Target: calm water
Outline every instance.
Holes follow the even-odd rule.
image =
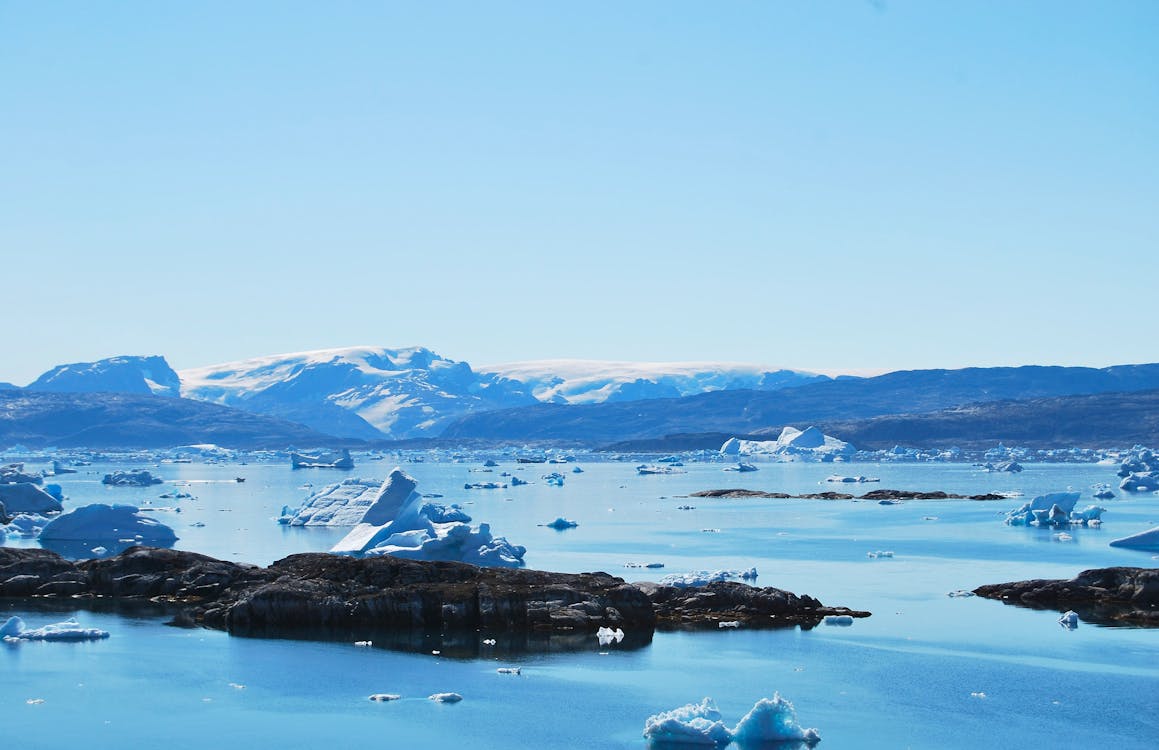
[[[582,463],[582,475],[564,467],[504,464],[491,474],[470,471],[479,464],[427,463],[404,464],[425,493],[440,493],[501,535],[528,547],[528,566],[563,571],[604,570],[635,581],[695,569],[757,566],[759,581],[874,613],[848,628],[659,634],[640,649],[586,647],[568,652],[493,656],[481,645],[471,659],[355,647],[349,644],[231,638],[218,632],[167,628],[160,616],[75,612],[82,624],[109,630],[109,640],[84,644],[25,644],[0,648],[0,703],[22,747],[53,748],[163,742],[174,748],[268,746],[314,748],[324,744],[483,748],[644,748],[641,732],[646,716],[712,695],[731,724],[759,698],[779,691],[796,704],[802,724],[820,728],[823,748],[1152,747],[1159,732],[1159,632],[1081,624],[1074,632],[1059,627],[1056,613],[1023,610],[975,598],[948,598],[945,593],[986,583],[1035,577],[1070,577],[1086,567],[1156,564],[1151,553],[1112,549],[1107,541],[1159,524],[1159,498],[1149,494],[1108,500],[1102,529],[1071,528],[1072,541],[1060,541],[1048,530],[1003,526],[1002,513],[1022,502],[916,501],[890,506],[858,501],[718,500],[682,497],[696,490],[731,486],[791,492],[888,488],[1037,494],[1074,488],[1088,505],[1092,483],[1115,481],[1113,466],[1029,464],[1021,475],[990,475],[967,465],[846,465],[840,471],[881,477],[880,485],[824,484],[834,466],[769,463],[753,474],[723,473],[719,464],[693,464],[681,475],[638,477],[630,463]],[[90,502],[126,502],[182,509],[156,513],[178,531],[180,547],[228,559],[265,564],[293,552],[327,550],[344,530],[288,529],[273,522],[283,504],[296,505],[310,490],[347,475],[382,478],[394,463],[366,461],[353,472],[291,471],[287,466],[178,464],[149,467],[169,483],[148,489],[108,489],[98,483],[108,466],[60,478],[72,507]],[[537,483],[505,490],[464,491],[464,482],[496,480],[505,468]],[[71,615],[7,606],[2,611],[21,614],[33,627]],[[463,703],[440,706],[425,698],[442,690],[462,693]],[[561,533],[537,525],[563,515],[581,524]],[[553,468],[568,476],[562,489],[536,481]],[[401,693],[405,700],[380,705],[365,699],[374,692]],[[664,562],[663,571],[624,568],[625,562]],[[195,498],[165,501],[157,495],[178,488]],[[496,666],[522,665],[521,676],[497,675]],[[894,551],[892,559],[868,559],[875,550]]]

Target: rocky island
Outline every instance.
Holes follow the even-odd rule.
[[[1100,624],[1120,624],[1159,628],[1159,569],[1128,567],[1112,567],[1084,571],[1071,580],[1040,579],[985,585],[974,589],[973,593],[982,597],[999,600],[1006,604],[1063,612],[1071,609],[1084,620]]]
[[[321,553],[294,554],[265,567],[232,563],[192,552],[136,546],[110,558],[72,562],[48,550],[0,548],[0,597],[67,602],[83,607],[119,602],[149,602],[173,607],[175,624],[213,628],[244,636],[344,638],[361,632],[420,629],[463,632],[594,633],[601,627],[620,628],[649,636],[658,627],[716,627],[725,620],[749,627],[815,626],[828,615],[867,617],[870,613],[823,605],[815,599],[769,587],[758,588],[728,581],[684,590],[650,583],[636,585],[605,573],[570,574],[518,569],[485,568],[463,563],[408,560],[388,556],[360,559]]]

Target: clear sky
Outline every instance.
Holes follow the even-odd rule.
[[[1038,363],[1102,365],[1159,360],[1159,3],[901,0],[806,2],[52,2],[0,2],[0,326],[5,342],[0,379],[23,384],[55,364],[125,354],[163,354],[178,369],[264,354],[360,344],[421,345],[476,365],[537,358],[747,361],[827,371]]]

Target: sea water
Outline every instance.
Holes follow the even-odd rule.
[[[527,550],[528,567],[572,572],[601,570],[636,581],[699,569],[757,567],[758,585],[775,586],[874,614],[847,627],[657,633],[650,644],[599,646],[594,636],[569,650],[515,654],[498,645],[410,641],[405,651],[330,642],[250,639],[164,625],[167,615],[142,611],[114,613],[1,602],[0,617],[18,613],[33,627],[71,617],[111,632],[110,639],[89,643],[27,643],[0,646],[0,696],[10,737],[29,748],[114,747],[126,742],[175,748],[344,745],[486,748],[643,748],[642,727],[648,715],[712,696],[730,724],[775,690],[794,702],[802,724],[819,728],[825,748],[1153,747],[1159,734],[1159,631],[1083,624],[1071,631],[1057,625],[1058,613],[1017,608],[982,599],[948,597],[947,592],[1008,580],[1072,577],[1082,569],[1115,565],[1155,566],[1154,553],[1108,548],[1107,541],[1159,524],[1159,498],[1148,493],[1095,502],[1090,486],[1115,480],[1113,466],[1027,464],[1023,474],[988,473],[967,464],[851,464],[843,472],[881,477],[880,484],[827,484],[833,465],[765,463],[753,474],[724,473],[720,464],[689,464],[684,474],[639,476],[630,462],[580,462],[584,473],[570,474],[571,466],[504,463],[488,474],[476,463],[427,462],[402,464],[424,493],[437,494]],[[384,477],[399,459],[360,463],[353,472],[293,471],[283,464],[165,464],[147,467],[167,482],[150,488],[107,488],[98,481],[113,466],[95,466],[59,478],[71,508],[91,502],[126,502],[148,508],[178,532],[178,546],[233,561],[266,564],[294,552],[327,550],[346,530],[284,527],[274,521],[283,505],[296,506],[310,491],[347,476]],[[883,505],[873,501],[692,498],[691,492],[725,486],[800,494],[830,490],[857,494],[877,488],[942,490],[953,493],[1021,492],[1025,497],[999,501],[935,500]],[[1071,489],[1107,509],[1101,528],[1046,529],[1004,526],[1003,514],[1036,494]],[[494,490],[463,490],[464,483],[501,480],[507,470],[533,484]],[[461,704],[435,704],[426,696],[451,690],[464,696]],[[580,524],[563,532],[541,526],[560,515]],[[540,477],[553,469],[566,475],[564,487],[547,486]],[[366,697],[379,692],[402,694],[400,702],[376,703]],[[496,674],[504,666],[521,666],[519,675]],[[193,498],[161,499],[178,490]],[[655,562],[664,569],[624,567]]]

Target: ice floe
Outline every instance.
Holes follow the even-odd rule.
[[[294,452],[290,454],[292,469],[321,468],[350,469],[354,468],[354,461],[348,449],[342,449],[338,451],[321,451],[308,454]]]
[[[557,530],[564,530],[577,527],[579,524],[575,521],[562,517],[558,517],[551,522],[540,525]]]

